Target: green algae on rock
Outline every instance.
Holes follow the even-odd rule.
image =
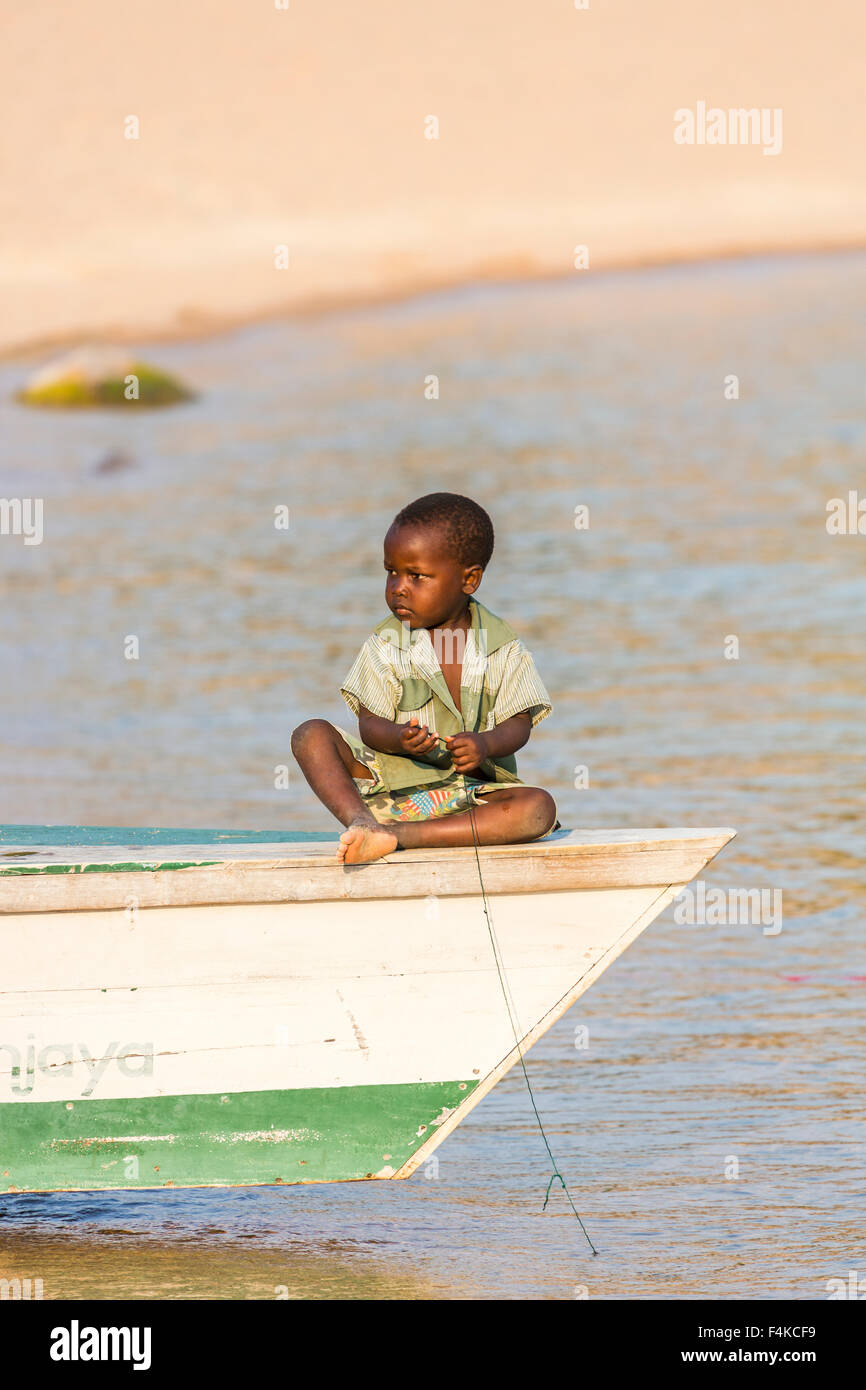
[[[109,348],[78,350],[47,364],[34,373],[16,397],[21,403],[40,407],[59,408],[112,408],[160,407],[191,400],[194,394],[173,376],[137,358],[134,354]]]

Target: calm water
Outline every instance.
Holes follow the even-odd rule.
[[[411,497],[439,487],[471,493],[492,511],[499,539],[479,597],[525,635],[556,705],[519,760],[523,777],[551,788],[566,826],[735,825],[740,835],[704,876],[708,885],[782,890],[784,927],[678,925],[670,908],[534,1050],[528,1067],[558,1160],[601,1254],[593,1260],[561,1194],[540,1214],[549,1170],[519,1073],[512,1073],[439,1150],[439,1180],[237,1192],[3,1198],[0,1210],[0,1273],[43,1277],[46,1296],[268,1298],[283,1284],[294,1298],[572,1298],[582,1284],[593,1297],[827,1297],[826,1280],[866,1266],[862,1016],[866,994],[863,751],[866,536],[828,536],[826,501],[865,486],[866,256],[837,256],[664,270],[427,296],[402,305],[250,329],[194,345],[143,345],[202,392],[197,403],[153,416],[29,413],[9,402],[27,364],[0,367],[4,495],[45,498],[45,543],[2,537],[2,821],[325,829],[330,823],[297,774],[289,791],[273,790],[273,767],[290,761],[289,730],[310,714],[346,719],[336,688],[365,634],[383,614],[381,538],[394,512]],[[574,530],[576,505],[590,506],[590,530]],[[740,400],[724,400],[724,377],[739,376]],[[140,660],[124,660],[126,635],[139,636]],[[428,374],[440,377],[440,400],[423,399]],[[291,509],[287,533],[272,524],[277,505]],[[128,464],[106,471],[99,462],[121,449]],[[589,1048],[574,1048],[575,1024],[589,1027]],[[574,789],[575,766],[589,768],[590,788]],[[739,660],[724,658],[728,636],[739,638]]]

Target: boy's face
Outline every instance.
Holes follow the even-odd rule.
[[[384,563],[387,574],[385,596],[389,609],[412,629],[446,626],[458,620],[465,611],[468,597],[478,588],[482,575],[481,566],[464,566],[446,549],[440,530],[434,527],[407,526],[396,528],[392,526],[384,539]]]

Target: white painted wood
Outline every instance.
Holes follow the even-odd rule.
[[[462,899],[427,899],[393,902],[312,903],[149,909],[138,912],[131,923],[123,912],[14,915],[0,918],[0,941],[7,948],[0,983],[0,999],[23,990],[117,989],[175,985],[237,984],[246,979],[322,979],[336,982],[357,975],[397,976],[409,972],[489,967],[489,944],[486,937],[461,935],[467,914],[484,923],[480,894]],[[569,946],[574,922],[598,919],[603,930],[609,904],[620,903],[624,914],[639,911],[652,890],[627,889],[569,894],[536,894],[523,905],[527,933],[515,943],[516,964],[550,959]],[[550,926],[544,921],[545,910],[561,903]]]
[[[524,1036],[519,1036],[512,1049],[482,1080],[463,1103],[446,1114],[438,1125],[429,1132],[423,1144],[397,1172],[388,1176],[397,1179],[405,1179],[411,1176],[416,1170],[465,1117],[493,1088],[497,1083],[527,1052],[531,1047],[577,1000],[669,904],[685,884],[674,884],[665,889],[609,948],[597,958],[574,984]]]
[[[0,914],[57,912],[194,905],[386,900],[469,895],[478,892],[478,870],[474,848],[401,851],[372,864],[347,866],[336,862],[336,841],[331,844],[195,846],[86,847],[75,851],[63,846],[41,848],[35,855],[26,847],[5,846],[0,853],[0,866],[89,865],[92,871],[41,875],[0,876]],[[530,844],[482,847],[479,853],[485,888],[490,895],[664,885],[691,880],[735,834],[728,828],[683,829],[561,831]],[[188,863],[191,867],[118,872],[111,867],[123,862],[141,864]]]
[[[333,839],[313,842],[304,840],[245,843],[228,840],[210,843],[134,845],[52,845],[49,841],[43,846],[5,844],[0,847],[0,865],[78,864],[83,865],[129,863],[155,864],[259,861],[272,865],[288,861],[313,867],[320,866],[335,856],[338,841],[337,833]],[[533,842],[482,847],[482,852],[499,858],[556,855],[567,849],[699,840],[722,834],[733,836],[735,832],[726,828],[647,828],[560,830]],[[472,847],[400,851],[399,858],[408,861],[451,859],[456,856],[475,855]],[[394,861],[399,857],[395,854],[388,857]]]
[[[48,1044],[71,1047],[72,1062],[53,1052],[55,1064],[36,1068],[23,1102],[62,1099],[74,1104],[97,1073],[81,1054],[108,1060],[89,1092],[100,1097],[185,1094],[486,1078],[504,1066],[515,1045],[480,900],[479,896],[413,903],[366,902],[147,909],[131,925],[122,913],[58,913],[0,917],[0,957],[6,961],[0,999],[0,1099],[11,1098],[12,1068],[32,1046],[38,1056]],[[500,895],[491,902],[493,920],[522,1036],[532,1035],[613,958],[639,922],[645,925],[673,895],[674,887]],[[130,1058],[122,1069],[114,1058],[128,1044],[152,1044],[153,1075],[127,1075],[145,1064]],[[23,1090],[32,1078],[15,1082]]]

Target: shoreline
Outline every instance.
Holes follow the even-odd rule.
[[[479,264],[475,269],[419,276],[408,281],[388,283],[387,279],[367,289],[325,288],[271,305],[258,303],[236,310],[208,311],[178,308],[167,310],[165,318],[151,322],[97,323],[38,335],[0,344],[0,363],[20,362],[31,367],[48,354],[55,354],[87,344],[131,345],[144,343],[155,346],[203,341],[264,323],[321,319],[330,315],[405,303],[421,297],[483,286],[554,283],[582,276],[593,279],[624,273],[728,264],[763,259],[782,261],[811,257],[857,255],[866,252],[866,238],[854,234],[820,242],[809,240],[800,244],[787,240],[722,249],[704,248],[662,251],[639,256],[623,254],[582,272],[540,267],[534,270],[520,257],[502,257],[502,263]]]
[[[316,316],[474,284],[537,280],[617,269],[866,246],[866,188],[861,177],[861,73],[866,17],[844,0],[826,0],[818,24],[796,25],[784,0],[734,0],[719,10],[663,0],[657,5],[527,7],[521,0],[439,5],[435,14],[387,0],[373,7],[246,6],[211,0],[206,11],[153,0],[145,14],[102,0],[89,0],[85,14],[60,6],[48,27],[38,5],[10,15],[0,60],[11,131],[0,197],[0,356],[31,358],[92,339],[117,343],[188,341],[271,320]],[[751,117],[743,139],[710,140],[705,117],[717,109]],[[683,113],[696,113],[693,131],[683,130]]]

